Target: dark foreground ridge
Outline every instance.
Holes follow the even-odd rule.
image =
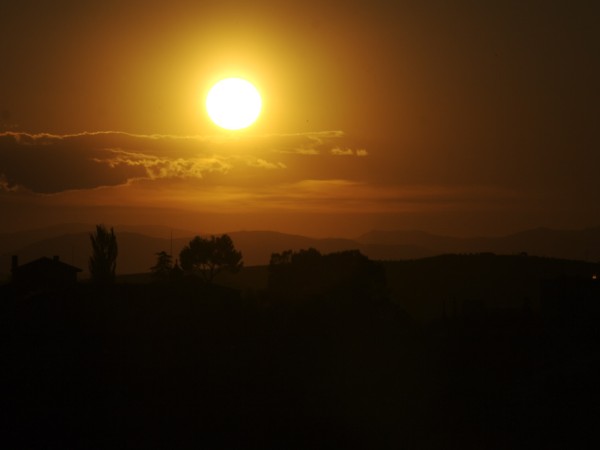
[[[0,307],[3,365],[0,433],[7,448],[228,448],[386,448],[477,449],[593,447],[599,400],[597,392],[600,354],[597,345],[597,315],[574,316],[566,322],[533,310],[521,310],[500,320],[478,314],[443,314],[436,320],[421,324],[384,296],[381,268],[357,254],[346,260],[347,267],[337,275],[325,261],[337,261],[338,255],[303,267],[309,272],[295,273],[285,263],[290,254],[281,254],[273,261],[269,290],[246,293],[189,279],[141,284],[117,284],[103,288],[84,283],[56,290],[21,296],[9,286],[2,287]],[[597,300],[598,285],[558,283],[559,300],[588,293]],[[315,257],[306,251],[301,258]],[[365,280],[355,275],[369,273]]]

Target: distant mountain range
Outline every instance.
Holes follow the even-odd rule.
[[[324,239],[266,231],[238,231],[229,233],[236,247],[242,251],[245,265],[250,266],[268,264],[271,254],[289,249],[296,250],[313,247],[324,253],[353,249],[357,249],[373,259],[384,260],[414,259],[450,253],[472,253],[491,252],[501,254],[521,254],[590,261],[600,261],[600,227],[579,230],[554,230],[546,228],[539,228],[501,237],[485,237],[463,238],[435,235],[420,231],[372,231],[353,239],[329,238]],[[95,226],[87,224],[66,224],[35,230],[0,234],[0,279],[5,279],[10,271],[11,255],[18,255],[21,264],[43,256],[59,256],[63,261],[83,269],[85,278],[90,250],[89,234]],[[195,234],[193,231],[156,226],[115,226],[119,248],[117,271],[122,274],[147,272],[156,260],[156,253],[163,250],[177,255]]]

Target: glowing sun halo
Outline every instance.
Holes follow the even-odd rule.
[[[229,130],[236,130],[248,127],[255,122],[259,115],[262,107],[262,101],[258,90],[249,82],[240,78],[227,78],[216,83],[210,90],[206,99],[206,108],[209,116],[216,125]]]

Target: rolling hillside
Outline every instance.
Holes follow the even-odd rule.
[[[327,238],[323,239],[266,231],[237,231],[229,233],[236,247],[242,251],[245,266],[267,265],[272,253],[290,249],[295,250],[313,247],[324,253],[353,249],[357,249],[372,259],[388,261],[418,259],[442,254],[491,252],[512,255],[526,253],[530,255],[586,261],[600,261],[600,227],[575,231],[540,228],[502,237],[459,238],[435,235],[418,231],[372,231],[354,239]],[[94,225],[78,224],[63,225],[14,233],[0,234],[0,279],[6,279],[10,271],[11,255],[18,255],[21,264],[43,256],[59,256],[61,260],[83,269],[82,278],[87,277],[87,263],[90,253],[89,233],[94,229]],[[182,229],[174,230],[164,227],[140,226],[115,226],[119,247],[117,270],[119,274],[146,273],[155,262],[155,254],[163,250],[168,252],[172,249],[175,257],[196,233]]]

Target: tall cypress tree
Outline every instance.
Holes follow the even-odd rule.
[[[112,226],[109,232],[104,225],[96,225],[96,233],[90,233],[90,238],[92,246],[92,255],[89,260],[89,268],[92,280],[96,283],[101,285],[105,285],[113,283],[115,279],[116,264],[116,260],[118,253],[118,249],[116,237]]]

